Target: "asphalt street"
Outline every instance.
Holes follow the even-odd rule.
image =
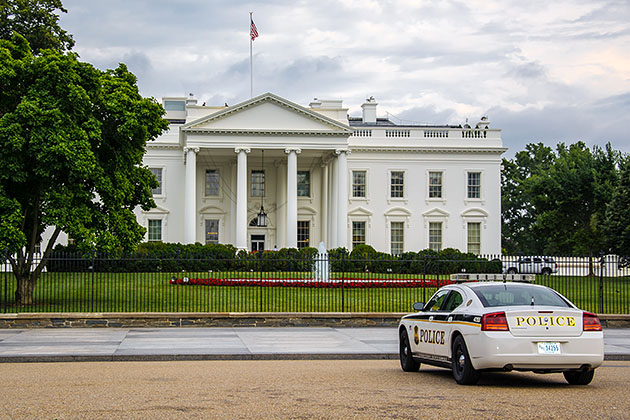
[[[290,328],[75,328],[43,329],[0,329],[0,362],[104,361],[197,360],[262,360],[287,359],[398,359],[398,347],[397,330],[393,328]],[[630,360],[630,329],[604,329],[605,360]]]

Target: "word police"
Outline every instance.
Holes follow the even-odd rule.
[[[445,335],[445,331],[435,330],[430,330],[420,329],[419,341],[421,342],[435,344],[444,345]]]
[[[563,327],[565,326],[572,327],[576,325],[575,318],[572,316],[530,316],[526,317],[520,316],[515,317],[517,327],[526,326],[556,326]]]

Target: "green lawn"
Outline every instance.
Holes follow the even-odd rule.
[[[35,304],[27,307],[19,307],[11,303],[16,283],[9,272],[0,282],[0,311],[5,312],[241,312],[338,312],[410,312],[413,302],[427,300],[435,291],[435,287],[401,288],[334,288],[235,286],[186,286],[168,284],[173,273],[43,273],[35,292]],[[604,278],[603,289],[603,308],[600,296],[600,279],[591,277],[537,276],[536,283],[546,285],[557,290],[583,309],[599,313],[630,313],[630,286],[628,278]],[[191,278],[259,278],[260,273],[184,273]],[[400,275],[353,273],[346,273],[344,278],[368,278],[382,280],[393,278],[420,279],[421,275]],[[271,273],[270,278],[310,278],[310,273]],[[341,277],[335,273],[332,278]]]

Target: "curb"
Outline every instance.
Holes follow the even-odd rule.
[[[159,355],[113,355],[105,356],[101,355],[53,356],[14,356],[0,357],[0,364],[5,363],[53,363],[76,362],[122,362],[177,361],[254,361],[277,360],[398,360],[399,355],[392,353],[358,353],[352,354],[333,353],[329,354],[195,354],[191,355],[185,354]],[[630,361],[630,354],[608,354],[604,356],[604,361]]]

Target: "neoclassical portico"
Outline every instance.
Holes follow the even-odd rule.
[[[183,146],[185,162],[185,205],[184,238],[186,243],[202,242],[198,224],[200,203],[214,200],[203,195],[203,186],[197,185],[208,165],[234,167],[236,171],[226,170],[220,173],[222,188],[230,184],[227,179],[235,172],[235,191],[227,191],[223,194],[235,202],[235,215],[225,206],[223,242],[231,242],[239,249],[251,249],[248,235],[253,229],[250,223],[252,208],[260,207],[260,200],[273,210],[272,225],[266,229],[256,229],[257,233],[273,232],[274,243],[267,243],[266,249],[273,247],[298,247],[298,223],[301,216],[309,222],[308,229],[312,239],[325,240],[328,247],[347,246],[348,142],[352,129],[347,125],[271,94],[266,94],[184,124],[180,130],[180,142]],[[286,166],[286,171],[264,171],[265,192],[262,197],[255,199],[248,191],[248,184],[259,164],[248,157],[261,155],[262,151],[273,160],[275,166],[279,168]],[[307,173],[309,196],[298,198],[298,172]],[[337,204],[335,209],[331,210],[330,201]],[[276,190],[275,196],[266,191]],[[225,200],[215,208],[226,205]]]

